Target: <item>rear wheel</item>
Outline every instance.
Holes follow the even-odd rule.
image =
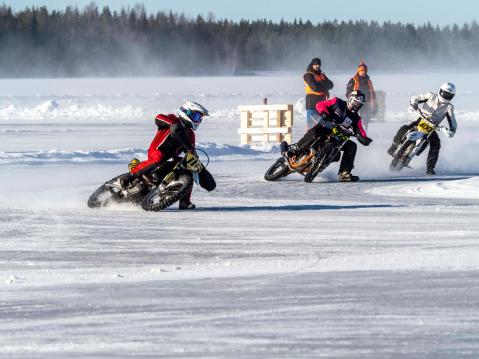
[[[275,181],[282,177],[283,177],[287,176],[290,172],[290,170],[285,158],[281,156],[266,172],[264,178],[268,181]]]
[[[142,208],[147,211],[160,211],[170,206],[188,194],[191,190],[193,186],[193,178],[191,173],[185,173],[178,174],[178,177],[165,186],[160,186],[149,193],[142,202]]]
[[[113,203],[121,202],[123,198],[119,184],[119,175],[104,184],[97,189],[89,198],[87,204],[89,208],[99,208],[108,206]],[[118,182],[118,186],[116,186],[115,182]]]

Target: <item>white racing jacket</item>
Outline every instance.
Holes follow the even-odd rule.
[[[438,125],[441,123],[444,118],[447,118],[449,126],[449,130],[455,133],[457,128],[457,124],[454,113],[454,107],[450,102],[444,103],[439,102],[439,98],[438,95],[432,92],[411,97],[410,103],[414,108],[414,105],[422,105],[421,107],[422,111],[431,115],[430,121]]]

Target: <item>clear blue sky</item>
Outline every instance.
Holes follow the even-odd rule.
[[[295,18],[309,19],[314,23],[320,22],[326,19],[351,20],[364,19],[368,20],[409,22],[421,25],[429,21],[435,25],[461,24],[475,20],[479,20],[479,0],[361,0],[357,1],[347,0],[272,0],[268,1],[262,0],[146,0],[113,0],[97,0],[96,3],[100,8],[106,5],[113,9],[121,9],[121,7],[134,6],[135,3],[143,3],[149,12],[155,12],[159,10],[172,10],[176,12],[183,12],[187,15],[194,16],[198,14],[205,15],[211,12],[218,18],[238,20],[243,18],[248,19],[264,18],[278,21],[282,18],[291,21]],[[3,2],[17,10],[30,6],[38,6],[45,5],[50,8],[61,9],[68,5],[75,5],[82,8],[92,0],[12,0]]]

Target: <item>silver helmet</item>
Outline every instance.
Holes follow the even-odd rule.
[[[446,82],[441,85],[439,89],[439,93],[438,94],[440,102],[444,103],[448,103],[455,96],[456,92],[456,90],[455,85],[449,82]]]

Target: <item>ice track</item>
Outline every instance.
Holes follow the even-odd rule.
[[[372,124],[369,132],[374,141],[368,149],[359,146],[355,170],[362,182],[338,184],[335,164],[314,183],[306,185],[298,175],[276,183],[264,182],[263,175],[276,156],[273,149],[238,148],[236,105],[256,102],[267,94],[271,103],[296,102],[302,95],[302,81],[291,89],[292,77],[188,79],[188,96],[199,92],[198,99],[216,109],[212,118],[197,134],[213,158],[209,167],[219,184],[212,194],[195,187],[193,199],[199,209],[186,213],[173,208],[160,213],[147,213],[134,206],[115,206],[102,210],[87,209],[86,199],[102,182],[126,170],[126,163],[131,156],[143,156],[153,128],[150,112],[173,108],[184,97],[185,79],[146,80],[33,80],[5,81],[0,94],[0,186],[0,358],[10,358],[358,358],[453,359],[479,357],[479,263],[478,140],[476,77],[464,76],[454,80],[466,95],[458,97],[458,106],[464,110],[456,138],[444,141],[436,177],[424,176],[424,158],[414,162],[414,169],[396,174],[389,173],[386,149],[398,123]],[[389,108],[403,120],[407,117],[402,107],[412,92],[443,82],[442,75],[409,78],[403,74],[375,76],[376,87],[388,90]],[[302,113],[298,111],[294,135],[303,133]],[[346,82],[347,75],[335,76],[335,83]]]
[[[355,184],[317,183],[305,186],[299,177],[274,184],[263,182],[260,171],[269,161],[255,161],[249,175],[231,174],[227,162],[213,163],[219,190],[211,194],[197,190],[194,196],[200,210],[187,214],[174,210],[157,214],[143,212],[135,207],[123,206],[97,211],[87,210],[79,197],[64,205],[63,187],[48,190],[41,195],[53,199],[49,206],[39,205],[2,207],[0,236],[9,240],[0,242],[1,260],[0,354],[4,357],[20,358],[45,357],[191,357],[280,358],[324,356],[382,358],[386,357],[425,358],[474,357],[478,352],[478,300],[479,208],[473,199],[448,200],[436,198],[379,196],[367,192],[379,185],[373,180]],[[38,181],[46,179],[53,168],[35,168]],[[79,191],[86,197],[94,182],[78,183]],[[69,169],[71,178],[90,170],[75,166]],[[404,181],[385,180],[385,185],[404,185]],[[416,186],[428,181],[408,179]],[[442,178],[453,183],[458,178]]]

